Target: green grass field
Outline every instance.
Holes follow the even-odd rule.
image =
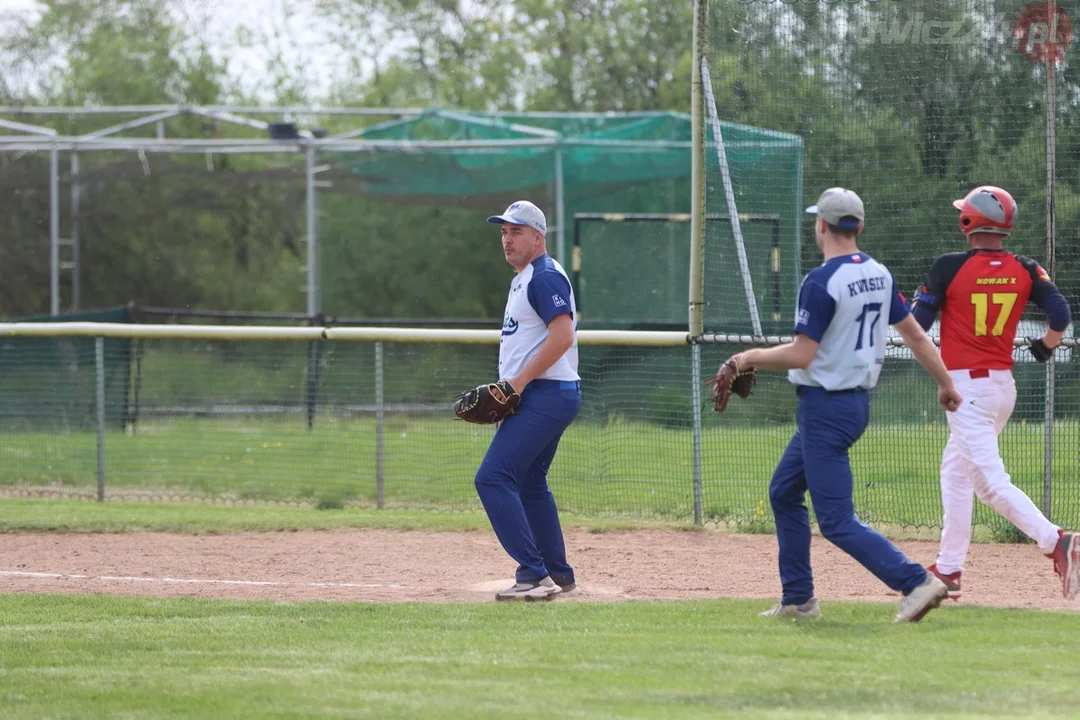
[[[835,717],[1060,717],[1075,715],[1080,666],[1075,662],[1075,638],[1080,631],[1080,615],[1061,613],[954,608],[934,613],[919,625],[893,626],[893,605],[830,603],[822,621],[799,623],[758,618],[761,601],[733,601],[513,604],[415,604],[291,603],[26,595],[0,595],[0,716],[23,719],[109,717],[167,718],[496,717],[539,714],[572,718]]]
[[[370,528],[427,531],[490,531],[490,523],[483,511],[437,512],[420,510],[356,508],[316,510],[310,508],[205,506],[188,504],[141,504],[105,503],[64,500],[18,500],[0,500],[0,532],[59,532],[114,533],[148,531],[193,534],[222,534],[234,532],[272,532],[302,530],[330,530],[350,528]],[[642,529],[699,530],[689,522],[635,520],[631,519],[594,517],[562,513],[561,520],[564,528],[582,528],[594,532]]]
[[[373,419],[324,416],[310,433],[297,419],[218,420],[188,419],[140,423],[137,434],[108,433],[105,444],[106,493],[110,497],[127,500],[156,498],[257,504],[299,502],[316,506],[373,505],[376,497],[376,429]],[[577,422],[566,435],[551,472],[551,482],[562,509],[583,515],[685,520],[693,517],[693,456],[690,430],[614,420],[605,424]],[[491,429],[441,420],[394,416],[385,424],[385,499],[388,507],[479,510],[472,479],[491,437]],[[873,425],[854,450],[857,508],[865,520],[909,527],[934,527],[940,522],[938,467],[947,429],[941,425]],[[703,434],[702,503],[705,520],[732,523],[750,529],[768,522],[767,486],[772,470],[792,431],[791,425],[710,425]],[[10,433],[0,443],[0,488],[92,492],[97,483],[95,437],[91,434]],[[1052,514],[1063,523],[1080,524],[1080,431],[1075,421],[1055,425],[1056,447]],[[1016,483],[1040,503],[1042,496],[1042,426],[1012,423],[1002,437],[1003,454]],[[981,509],[975,522],[997,527],[1001,520]]]
[[[284,602],[61,595],[0,594],[0,718],[163,718],[504,717],[509,713],[542,712],[570,718],[825,717],[1059,717],[1075,715],[1080,666],[1074,661],[1080,614],[952,606],[933,613],[918,625],[895,626],[895,604],[826,602],[822,621],[798,622],[758,618],[766,600],[567,602],[549,604]],[[4,500],[0,502],[0,534],[24,531],[126,532],[148,530],[190,533],[376,527],[439,531],[489,529],[484,514],[364,509],[318,510],[297,508]],[[568,515],[565,524],[600,531],[640,527],[691,528],[687,523],[653,523]]]

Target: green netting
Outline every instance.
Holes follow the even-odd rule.
[[[382,504],[387,507],[404,507],[481,510],[472,481],[494,429],[456,421],[450,408],[455,394],[489,377],[498,355],[494,345],[323,342],[316,412],[308,424],[307,342],[240,342],[184,340],[144,340],[139,351],[141,393],[133,401],[117,388],[105,388],[105,408],[112,413],[131,411],[132,421],[125,430],[109,427],[102,446],[105,497],[110,500],[169,499],[227,503]],[[676,518],[693,517],[693,466],[689,430],[692,420],[689,349],[612,346],[581,347],[584,400],[578,419],[563,440],[551,474],[561,508],[570,512]],[[61,399],[42,398],[38,413],[55,421],[51,430],[14,432],[0,426],[0,494],[96,496],[98,484],[98,439],[93,427],[61,425],[67,407]],[[109,373],[125,373],[131,359],[109,354],[104,358]],[[17,355],[23,366],[34,366],[38,354],[28,350]]]
[[[665,215],[583,214],[574,215],[574,283],[582,327],[646,329],[662,327],[668,330],[687,327],[687,285],[690,269],[690,214]],[[760,310],[768,328],[789,317],[795,286],[792,273],[782,265],[781,258],[792,253],[789,241],[786,253],[780,236],[783,224],[777,215],[745,215],[742,219],[742,230]],[[739,274],[730,219],[725,215],[709,215],[706,220],[710,252],[713,258],[726,258],[732,282],[714,287],[707,306],[718,313],[720,308],[742,304],[745,310],[747,300],[741,282],[735,281]],[[734,329],[746,326],[741,317],[719,319],[717,324]]]
[[[97,372],[95,339],[88,337],[6,337],[0,340],[0,427],[7,431],[23,432],[93,430],[96,424],[96,408]],[[127,419],[131,385],[132,339],[112,338],[103,340],[103,351],[106,358],[103,380],[109,396],[122,400],[109,405],[105,414],[107,427],[123,429]],[[101,322],[130,323],[129,307],[21,318],[13,322]]]
[[[981,184],[999,185],[1010,191],[1019,203],[1018,227],[1006,242],[1009,250],[1034,256],[1050,268],[1075,313],[1080,306],[1080,191],[1076,61],[1069,7],[999,0],[805,3],[711,0],[702,37],[718,118],[802,137],[802,153],[785,172],[772,172],[732,148],[737,136],[723,125],[737,210],[778,212],[785,224],[782,263],[791,280],[822,261],[814,240],[812,216],[791,214],[789,177],[802,177],[797,210],[814,203],[822,189],[839,185],[857,190],[865,203],[868,218],[858,245],[890,267],[902,291],[911,296],[937,255],[966,248],[951,202]],[[913,525],[939,502],[938,478],[945,419],[933,402],[933,384],[904,351],[888,360],[875,394],[871,426],[854,453],[860,515],[881,521]],[[1017,408],[999,443],[1014,481],[1061,524],[1076,523],[1080,513],[1080,367],[1075,349],[1061,349],[1052,371],[1054,399],[1047,411],[1047,367],[1032,363],[1026,349],[1016,352]],[[729,228],[711,224],[705,246],[706,331],[743,332],[748,324],[747,307],[732,260]],[[795,400],[782,376],[776,375],[776,397],[735,408],[738,425],[771,433],[772,422],[791,422]],[[748,462],[727,462],[743,450],[738,434],[731,434],[722,457],[706,460],[705,475],[732,481],[711,486],[717,503],[744,493],[733,473]],[[731,213],[714,147],[708,149],[706,213]],[[1018,336],[1039,336],[1046,330],[1043,312],[1029,304]],[[752,479],[763,495],[779,448],[773,444]],[[983,506],[975,522],[1007,531],[1008,522]],[[749,263],[757,291],[761,254],[748,234]],[[788,296],[778,330],[791,332],[794,299]],[[1053,189],[1050,213],[1057,227],[1053,250],[1048,249],[1048,193]],[[1057,27],[1058,64],[1047,65],[1052,27]],[[888,492],[893,500],[885,506],[872,503],[871,493]]]
[[[566,228],[565,248],[569,251],[574,213],[686,213],[690,212],[691,120],[688,114],[669,112],[591,114],[573,113],[468,113],[433,110],[409,119],[367,128],[362,137],[373,142],[373,151],[337,155],[334,160],[364,179],[366,193],[404,201],[443,203],[462,200],[495,206],[524,195],[535,199],[545,209],[549,223],[549,249],[556,251],[557,211],[561,201]],[[585,319],[589,327],[631,326],[645,322],[686,323],[688,262],[690,241],[688,225],[675,231],[654,223],[626,225],[622,244],[583,238],[579,280],[594,290]],[[740,180],[739,213],[770,215],[778,222],[782,247],[777,258],[784,278],[781,301],[788,304],[797,277],[798,235],[802,141],[798,136],[725,121],[722,126],[730,161]],[[716,261],[710,270],[718,280],[710,286],[707,315],[717,322],[735,320],[730,295],[747,303],[740,286],[719,281],[739,277],[729,225],[711,238]],[[772,288],[773,229],[748,227],[753,257],[766,289],[759,301],[763,317],[773,317],[775,300]],[[624,287],[634,288],[648,296],[663,297],[663,310],[643,310],[641,303],[625,303]],[[476,147],[479,141],[514,143],[493,147]],[[431,141],[455,142],[457,146],[424,146]],[[674,258],[658,265],[654,255]]]
[[[161,500],[238,504],[371,505],[480,511],[473,480],[493,429],[455,421],[450,408],[454,394],[489,377],[495,361],[495,346],[418,343],[321,342],[319,385],[313,397],[307,382],[309,343],[181,340],[142,340],[138,354],[140,393],[134,398],[115,385],[104,388],[106,414],[130,416],[126,428],[108,426],[100,448],[106,500]],[[793,429],[794,395],[782,373],[764,373],[750,401],[734,400],[722,416],[704,407],[701,417],[701,504],[695,508],[695,386],[691,347],[581,346],[582,410],[563,438],[550,478],[561,509],[574,513],[688,520],[695,517],[763,531],[771,519],[767,496],[768,478]],[[926,527],[940,525],[940,505],[935,470],[948,432],[935,403],[932,381],[894,349],[876,394],[874,422],[853,452],[859,515],[871,521]],[[92,425],[66,422],[71,408],[64,396],[41,395],[36,412],[44,421],[40,429],[0,427],[0,495],[96,497],[98,486],[98,437]],[[1017,380],[1023,394],[1014,420],[1002,435],[1002,452],[1018,485],[1039,498],[1043,441],[1041,367],[1018,354]],[[1071,484],[1075,482],[1075,447],[1069,447],[1054,461],[1052,510],[1059,522],[1074,525],[1080,517]],[[1075,413],[1062,413],[1053,425],[1060,442],[1076,435],[1080,420]],[[711,345],[699,349],[706,372],[739,347]],[[122,376],[134,361],[121,353],[105,353],[106,374]],[[28,347],[11,356],[23,369],[37,366],[41,356]],[[977,523],[1000,529],[1005,522],[984,507],[977,515]],[[95,410],[92,394],[85,409],[92,416]],[[79,368],[63,368],[76,380]]]
[[[495,196],[541,189],[548,195],[561,172],[565,202],[572,204],[578,198],[602,195],[625,184],[689,177],[690,116],[671,113],[640,115],[504,115],[460,113],[433,110],[407,120],[390,123],[365,130],[364,140],[409,142],[446,141],[460,143],[460,147],[379,146],[377,151],[339,155],[337,161],[364,179],[367,193],[418,199],[425,197]],[[504,141],[516,143],[495,147],[469,146],[478,141]],[[555,215],[552,196],[548,215]],[[592,208],[603,212],[610,208]]]

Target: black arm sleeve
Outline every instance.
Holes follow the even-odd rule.
[[[1050,329],[1060,332],[1066,330],[1071,322],[1071,312],[1068,302],[1038,262],[1029,257],[1017,255],[1017,259],[1027,270],[1030,274],[1032,279],[1032,287],[1030,300],[1035,303],[1046,313]]]

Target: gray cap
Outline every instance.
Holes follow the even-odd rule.
[[[846,229],[856,229],[864,222],[865,216],[864,206],[861,199],[854,191],[838,187],[834,187],[823,191],[816,204],[805,209],[807,213],[816,214],[823,219],[830,225]]]
[[[519,225],[526,225],[541,233],[546,235],[546,219],[544,213],[534,204],[528,201],[517,201],[510,205],[502,215],[488,217],[487,222],[495,224],[509,223]]]

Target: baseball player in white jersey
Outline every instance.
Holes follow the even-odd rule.
[[[894,325],[925,369],[939,382],[939,404],[953,411],[961,400],[933,344],[912,317],[887,268],[857,248],[856,239],[864,225],[864,205],[856,192],[841,188],[829,188],[808,211],[816,214],[816,239],[826,261],[808,273],[800,289],[793,342],[768,349],[755,348],[733,356],[739,366],[770,370],[787,370],[799,398],[796,414],[797,428],[774,471],[769,490],[779,545],[779,566],[783,595],[777,606],[761,614],[770,617],[814,618],[820,616],[811,567],[811,531],[805,496],[809,492],[822,535],[858,561],[885,584],[903,594],[895,622],[916,622],[946,598],[947,587],[924,567],[911,561],[883,535],[863,523],[855,513],[849,450],[866,430],[870,412],[870,389],[876,385],[884,360],[888,325]]]
[[[500,544],[518,564],[514,586],[496,594],[496,600],[545,600],[579,594],[573,569],[568,563],[557,507],[546,479],[562,435],[580,410],[581,395],[576,334],[577,318],[575,299],[566,271],[546,251],[546,220],[542,211],[529,201],[512,203],[503,214],[490,217],[487,222],[501,225],[504,256],[517,272],[511,283],[504,317],[499,356],[499,379],[508,380],[522,397],[516,413],[502,420],[476,475],[475,486]]]

